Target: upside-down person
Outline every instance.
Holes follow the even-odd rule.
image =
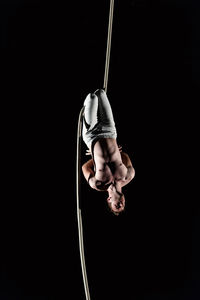
[[[117,143],[117,133],[111,107],[106,94],[102,88],[93,93],[89,94],[84,101],[84,111],[82,135],[84,141],[88,148],[87,154],[91,154],[92,158],[82,165],[83,174],[89,185],[94,189],[98,191],[107,191],[108,195],[107,202],[112,212],[117,215],[125,209],[125,198],[121,188],[127,184],[135,177],[135,171],[129,157],[126,153],[122,152],[122,148]]]

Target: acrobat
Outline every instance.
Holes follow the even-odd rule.
[[[98,191],[108,192],[107,202],[111,211],[116,215],[123,211],[125,207],[125,197],[121,188],[128,184],[135,176],[135,171],[128,155],[122,151],[122,147],[117,145],[117,133],[111,107],[105,91],[102,88],[93,93],[88,94],[84,102],[84,111],[82,133],[83,140],[88,147],[87,154],[92,156],[92,158],[82,165],[82,170],[83,174],[90,187]]]

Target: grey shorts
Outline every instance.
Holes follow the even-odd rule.
[[[84,112],[83,123],[82,134],[83,140],[90,151],[92,146],[96,141],[101,138],[112,138],[117,139],[117,133],[113,116],[111,107],[105,91],[100,89],[93,94],[88,94],[84,102],[84,108],[85,106]]]

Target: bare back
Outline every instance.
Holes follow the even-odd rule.
[[[100,181],[102,182],[106,182],[108,184],[114,181],[119,181],[124,182],[127,174],[127,169],[125,165],[123,164],[120,152],[117,144],[116,139],[108,138],[102,138],[97,141],[94,146],[93,151],[93,157],[95,169],[95,178]]]

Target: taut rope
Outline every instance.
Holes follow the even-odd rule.
[[[108,79],[109,68],[110,62],[111,43],[112,31],[113,18],[114,4],[114,0],[110,0],[110,5],[109,22],[108,28],[107,43],[106,57],[105,68],[104,79],[104,83],[103,87],[106,93],[107,93]]]
[[[90,300],[90,295],[87,276],[84,251],[83,233],[83,229],[81,211],[80,201],[81,173],[81,148],[82,130],[82,126],[84,111],[84,106],[80,111],[79,115],[77,133],[77,141],[76,164],[76,187],[77,209],[78,230],[79,242],[79,247],[81,263],[82,273],[84,285],[86,300]],[[106,58],[105,69],[104,80],[104,84],[103,88],[107,93],[108,79],[109,68],[110,60],[111,42],[112,30],[113,16],[114,4],[114,0],[110,0],[110,8],[109,19],[108,32],[107,43]]]

